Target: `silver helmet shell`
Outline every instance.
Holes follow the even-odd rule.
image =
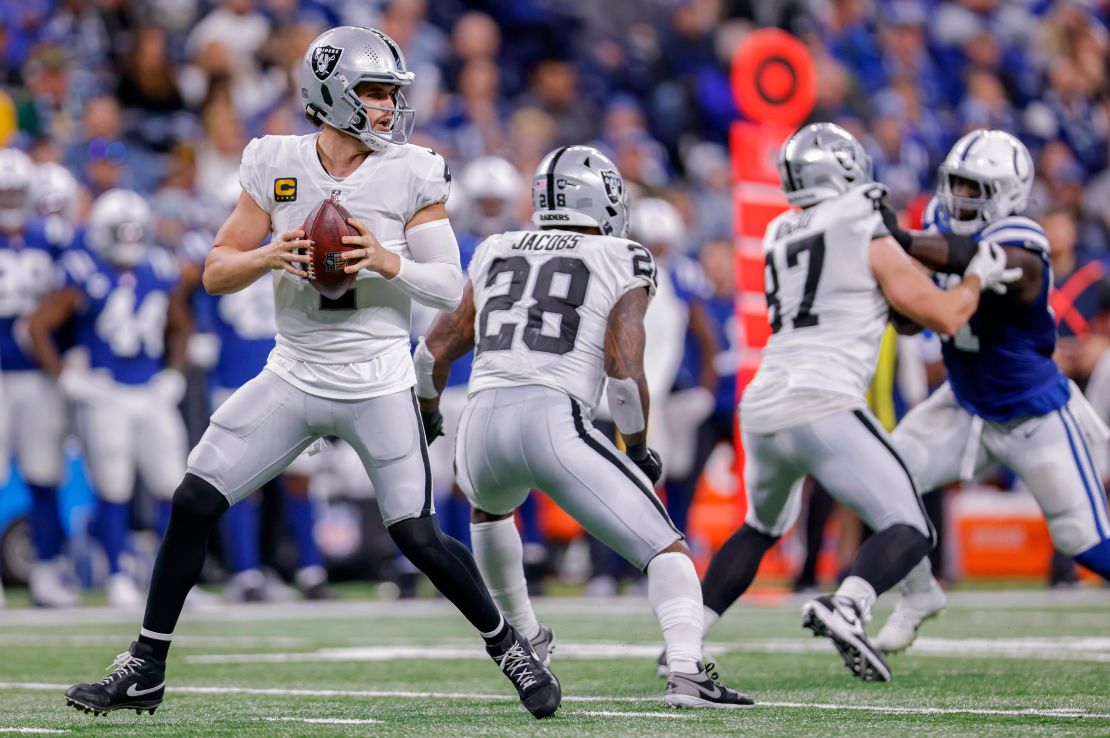
[[[533,223],[538,226],[558,227],[563,226],[598,227],[603,234],[624,238],[627,234],[630,198],[622,177],[616,166],[609,158],[593,147],[580,145],[559,148],[546,155],[535,171],[532,184]]]
[[[998,130],[978,130],[967,134],[957,141],[938,170],[938,200],[950,217],[950,226],[953,232],[964,235],[974,234],[994,220],[1023,211],[1028,206],[1034,181],[1034,169],[1032,157],[1024,144],[1012,134]],[[976,196],[957,196],[954,189],[959,180],[966,180],[978,186]]]
[[[493,156],[482,156],[470,162],[462,171],[459,179],[465,207],[460,219],[477,235],[484,237],[509,230],[519,226],[518,204],[523,192],[524,181],[516,167],[504,158]]]
[[[788,201],[792,205],[805,208],[841,194],[854,186],[873,180],[871,159],[857,139],[844,129],[832,123],[822,122],[807,125],[797,131],[785,142],[780,151],[778,165],[781,182]]]
[[[342,26],[325,31],[311,43],[303,59],[300,73],[301,93],[306,113],[335,128],[358,139],[371,150],[380,151],[392,144],[406,143],[412,130],[416,110],[409,107],[400,89],[412,83],[416,75],[408,70],[402,50],[389,36],[375,29],[352,26]],[[367,106],[356,94],[357,85],[364,82],[378,82],[397,86],[394,107]],[[372,130],[368,110],[384,111],[392,113],[392,124],[388,134]]]
[[[154,238],[154,225],[152,211],[144,198],[134,191],[122,189],[112,189],[99,196],[92,206],[87,227],[87,243],[90,249],[101,258],[123,268],[133,267],[144,259]]]
[[[30,203],[29,194],[34,168],[32,160],[22,151],[12,148],[0,149],[0,230],[12,232],[22,229],[30,214]]]

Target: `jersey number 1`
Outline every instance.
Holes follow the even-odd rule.
[[[584,303],[590,275],[589,269],[582,260],[568,257],[553,257],[540,267],[532,294],[533,303],[528,310],[523,336],[524,344],[531,350],[561,355],[572,351],[578,334],[580,319],[577,309]],[[492,297],[487,301],[479,317],[479,337],[476,348],[477,353],[489,350],[508,350],[512,347],[519,323],[504,323],[496,334],[488,335],[487,330],[489,313],[511,309],[523,296],[531,270],[531,263],[523,257],[496,258],[491,264],[485,287],[490,288],[501,273],[511,273],[507,294]],[[554,336],[542,334],[544,313],[559,315],[559,334]],[[556,274],[564,275],[570,279],[566,284],[564,298],[551,293]]]
[[[788,269],[798,266],[800,253],[808,252],[807,268],[802,299],[792,322],[793,328],[801,328],[819,325],[819,316],[812,309],[821,275],[825,252],[824,234],[818,234],[807,238],[788,243],[786,251]],[[780,288],[779,274],[774,262],[773,254],[769,254],[766,261],[765,290],[771,329],[775,334],[783,327],[783,318],[781,305],[778,295]]]

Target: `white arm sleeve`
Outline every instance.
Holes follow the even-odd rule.
[[[421,224],[405,231],[412,260],[402,258],[398,274],[392,281],[415,300],[425,305],[447,311],[453,311],[461,302],[466,278],[461,269],[458,243],[448,220],[442,219]]]

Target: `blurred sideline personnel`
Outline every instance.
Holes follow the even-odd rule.
[[[1034,178],[1032,156],[1018,139],[1004,131],[977,130],[959,139],[940,168],[938,191],[925,212],[925,232],[903,232],[888,209],[884,217],[894,236],[910,254],[932,268],[953,276],[964,272],[981,242],[1001,243],[1009,265],[1023,269],[1023,278],[1004,295],[988,295],[969,322],[942,344],[949,381],[904,418],[892,435],[924,493],[973,476],[993,462],[1010,467],[1030,489],[1044,513],[1055,548],[1110,580],[1110,516],[1099,473],[1093,462],[1090,446],[1105,443],[1110,434],[1078,389],[1061,372],[1053,360],[1057,327],[1048,302],[1051,282],[1048,241],[1040,225],[1019,214],[1028,204]],[[945,599],[926,558],[899,587],[903,595],[875,642],[883,651],[899,651],[911,645],[919,625],[944,607]]]
[[[99,712],[123,708],[154,711],[165,695],[165,659],[186,595],[200,574],[209,535],[224,511],[276,475],[320,436],[336,435],[356,449],[374,486],[383,520],[397,546],[456,605],[485,639],[487,651],[514,685],[526,707],[539,718],[554,713],[561,699],[559,684],[522,637],[500,615],[467,548],[441,533],[434,516],[427,450],[413,387],[415,380],[408,339],[411,299],[453,310],[461,299],[464,280],[458,261],[458,247],[443,204],[449,195],[449,172],[443,159],[432,151],[407,144],[414,114],[400,90],[414,80],[396,43],[378,30],[347,26],[330,29],[310,43],[299,76],[307,115],[324,126],[318,134],[256,138],[244,150],[240,173],[241,195],[235,209],[218,231],[202,277],[206,289],[213,294],[235,293],[268,274],[273,280],[279,334],[265,369],[221,405],[189,459],[187,473],[174,495],[172,516],[156,560],[144,621],[137,640],[117,658],[114,671],[99,683],[74,685],[66,693],[67,702],[78,709]],[[308,281],[312,244],[300,228],[304,218],[324,197],[342,200],[354,215],[348,222],[361,235],[344,237],[346,273],[358,275],[352,289],[336,300],[324,298]]]
[[[27,155],[12,148],[0,150],[0,368],[4,372],[5,402],[0,410],[7,430],[6,438],[0,438],[0,464],[6,469],[13,453],[31,494],[31,535],[36,558],[30,574],[30,593],[33,604],[48,607],[76,606],[78,594],[66,581],[71,567],[62,553],[65,538],[59,515],[57,493],[64,469],[63,442],[67,427],[67,412],[64,398],[55,380],[43,372],[26,340],[27,320],[43,298],[57,286],[56,265],[62,249],[68,244],[61,229],[48,228],[46,219],[30,217],[36,200],[32,191],[54,177],[36,167]]]
[[[835,594],[817,597],[803,605],[804,626],[833,642],[854,674],[867,681],[889,681],[891,670],[867,639],[863,629],[877,595],[896,584],[933,546],[934,536],[908,469],[865,401],[891,308],[941,333],[954,334],[974,312],[981,290],[1018,277],[1007,270],[1001,249],[984,240],[960,284],[947,291],[939,289],[889,235],[878,208],[886,189],[872,180],[871,160],[850,133],[830,123],[815,123],[798,130],[782,147],[778,164],[784,192],[793,208],[771,221],[764,238],[765,290],[772,333],[755,377],[742,394],[740,414],[749,505],[746,522],[713,557],[703,583],[706,630],[749,587],[764,554],[795,521],[799,511],[802,477],[812,475],[835,499],[850,508],[876,532],[858,550],[848,574]]]
[[[177,406],[186,390],[183,369],[191,320],[177,265],[171,254],[150,245],[154,237],[153,214],[140,194],[126,190],[110,190],[95,200],[87,226],[63,256],[64,285],[44,299],[30,319],[28,329],[35,356],[47,374],[56,378],[68,400],[75,405],[78,430],[98,502],[91,532],[104,548],[110,570],[105,590],[111,606],[139,607],[143,600],[136,581],[121,565],[130,524],[130,506],[137,470],[148,490],[159,500],[159,529],[164,531],[175,486],[183,472],[187,448],[186,428]],[[64,362],[54,333],[73,318],[77,343],[84,355],[78,359]]]
[[[651,487],[662,474],[661,460],[646,444],[649,395],[644,369],[644,315],[656,286],[655,261],[644,246],[627,240],[628,196],[616,166],[598,150],[587,146],[570,146],[548,153],[532,179],[533,221],[542,231],[515,231],[493,236],[481,243],[469,268],[470,282],[455,314],[441,316],[415,354],[421,407],[433,428],[452,361],[475,350],[467,404],[461,419],[455,456],[460,485],[473,505],[471,537],[477,563],[500,608],[547,661],[555,644],[551,629],[537,621],[529,599],[523,566],[523,547],[513,514],[534,488],[541,489],[594,535],[648,574],[648,599],[661,625],[671,672],[664,700],[673,707],[741,708],[754,704],[750,698],[715,682],[701,663],[701,597],[690,551]],[[591,424],[605,386],[613,418],[627,445],[627,458]]]

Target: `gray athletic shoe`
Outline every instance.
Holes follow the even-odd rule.
[[[529,641],[538,658],[544,666],[550,668],[551,661],[551,657],[556,648],[556,640],[551,627],[539,622],[540,629],[539,633]]]
[[[664,700],[668,706],[677,708],[726,709],[748,708],[754,706],[754,701],[748,696],[721,684],[703,667],[698,674],[688,674],[676,672],[669,673]]]
[[[658,657],[656,663],[656,672],[658,677],[664,679],[668,677],[670,673],[669,664],[668,666],[666,649],[664,648]]]

